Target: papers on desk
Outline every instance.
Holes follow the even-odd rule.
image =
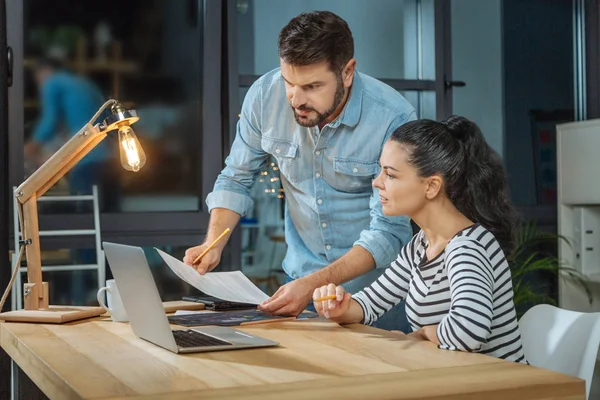
[[[159,254],[175,274],[180,278],[197,289],[208,295],[229,301],[254,304],[259,304],[263,301],[267,300],[269,297],[251,282],[241,271],[221,272],[211,272],[202,276],[192,268],[181,261],[158,249],[156,249]]]

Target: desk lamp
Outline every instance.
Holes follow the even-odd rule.
[[[20,243],[20,251],[10,283],[0,302],[0,311],[5,301],[19,269],[22,256],[26,253],[27,263],[27,281],[24,285],[24,309],[0,313],[0,320],[22,322],[61,323],[100,315],[105,312],[103,307],[49,306],[49,292],[48,283],[42,281],[42,273],[38,222],[37,201],[47,191],[100,142],[106,137],[108,132],[118,130],[121,165],[127,170],[137,172],[146,163],[146,157],[131,126],[139,119],[135,110],[126,110],[117,100],[108,100],[98,111],[87,124],[68,141],[26,180],[15,191],[22,236]],[[92,125],[110,105],[112,114],[99,124]]]

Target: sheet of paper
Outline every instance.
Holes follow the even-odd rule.
[[[225,300],[253,304],[259,304],[263,301],[268,299],[269,297],[251,282],[241,271],[221,272],[211,272],[204,275],[200,275],[192,268],[185,264],[181,261],[158,249],[156,249],[161,256],[174,273],[187,283],[206,294],[212,296]]]

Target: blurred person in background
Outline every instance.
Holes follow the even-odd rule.
[[[24,148],[26,160],[37,167],[43,163],[49,155],[44,151],[44,147],[56,139],[65,131],[69,137],[77,133],[90,119],[102,105],[105,100],[100,90],[91,80],[74,74],[64,68],[62,62],[56,58],[43,58],[36,62],[34,69],[35,80],[38,86],[40,94],[40,116],[30,140],[26,143]],[[103,187],[104,208],[110,209],[115,207],[116,203],[106,196],[114,196],[115,191],[109,190],[107,186],[115,182],[113,173],[114,155],[109,146],[109,141],[103,140],[72,168],[68,175],[69,189],[71,195],[92,194],[92,186],[96,184]],[[103,114],[96,122],[100,121],[108,115]]]
[[[25,161],[34,171],[54,153],[50,147],[58,141],[66,133],[65,142],[85,126],[106,100],[100,90],[91,80],[77,75],[67,70],[60,59],[53,57],[47,57],[36,61],[33,70],[35,80],[39,90],[40,100],[40,115],[31,137],[24,145]],[[111,149],[110,141],[106,139],[102,141],[72,168],[67,175],[69,191],[71,195],[91,195],[94,184],[99,187],[99,204],[101,211],[115,211],[119,205],[118,163],[115,159],[115,150]],[[81,304],[86,302],[84,291],[84,271],[73,271],[70,303]],[[96,260],[96,249],[79,249],[74,252],[73,262],[77,264],[95,264]],[[88,203],[75,202],[73,207],[78,210]],[[101,121],[108,115],[105,111],[94,124]],[[65,143],[59,143],[60,147]]]

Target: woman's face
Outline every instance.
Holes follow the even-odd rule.
[[[426,178],[418,177],[417,170],[407,161],[409,155],[405,146],[395,141],[390,140],[385,144],[381,154],[380,163],[382,169],[380,174],[373,182],[373,186],[378,189],[383,212],[386,216],[395,216],[406,215],[411,217],[417,214],[425,205],[427,201],[427,191],[429,184]]]

